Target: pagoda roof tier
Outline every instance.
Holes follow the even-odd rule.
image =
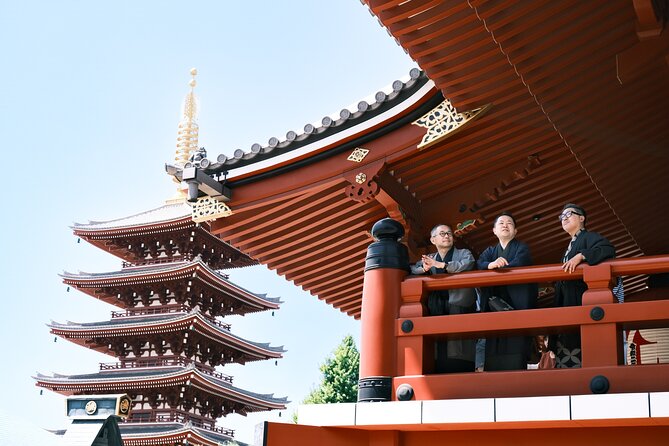
[[[125,446],[143,446],[147,445],[156,446],[172,446],[175,444],[181,444],[186,440],[191,444],[196,444],[204,446],[219,446],[232,440],[234,436],[234,431],[230,429],[217,428],[211,429],[195,426],[190,422],[181,423],[177,422],[125,422],[118,425],[120,429],[123,440]]]
[[[268,410],[284,409],[289,402],[286,397],[277,398],[272,394],[261,394],[248,391],[238,388],[221,378],[197,369],[192,365],[171,367],[155,367],[143,369],[117,370],[105,370],[97,373],[73,375],[54,374],[50,376],[38,373],[34,378],[38,387],[43,387],[64,395],[89,394],[124,392],[131,394],[141,393],[148,390],[160,390],[164,393],[182,387],[191,391],[198,391],[202,396],[218,402],[225,406],[224,415],[233,411],[243,414]]]
[[[68,322],[63,324],[54,322],[48,325],[53,333],[77,344],[91,348],[101,352],[115,356],[117,352],[109,347],[112,340],[119,339],[131,346],[135,339],[143,340],[151,337],[158,339],[172,336],[160,336],[187,333],[194,335],[198,335],[212,342],[215,347],[220,347],[223,358],[234,358],[234,362],[243,363],[250,361],[281,358],[284,351],[283,346],[272,346],[268,343],[260,343],[247,340],[232,334],[227,326],[206,316],[196,310],[186,313],[179,313],[112,318],[108,321],[86,323]],[[190,339],[192,344],[198,341]]]
[[[212,310],[212,315],[235,314],[243,314],[278,309],[282,301],[278,298],[269,298],[264,294],[253,293],[233,283],[223,274],[213,269],[198,257],[191,261],[173,262],[161,264],[126,267],[118,271],[98,273],[81,272],[77,273],[64,272],[61,276],[64,283],[94,297],[121,308],[131,308],[141,301],[147,308],[151,301],[161,300],[165,306],[171,297],[182,303],[188,300],[192,306],[199,305],[202,310]],[[202,285],[200,292],[208,294],[208,299],[203,299],[192,290],[196,282]],[[221,307],[215,312],[214,303]],[[172,296],[167,296],[171,289]]]
[[[635,4],[652,2],[603,1],[599,2],[446,2],[365,0],[372,11],[416,61],[430,80],[380,115],[375,126],[363,121],[349,127],[328,126],[328,137],[301,147],[270,159],[239,153],[240,169],[204,162],[189,168],[215,175],[219,168],[231,171],[224,186],[230,190],[229,214],[211,207],[211,232],[319,298],[353,317],[360,317],[363,275],[371,225],[387,216],[402,222],[411,260],[416,261],[431,248],[428,231],[437,223],[448,223],[457,235],[456,245],[469,247],[476,256],[496,241],[490,230],[497,215],[506,210],[514,213],[520,238],[531,247],[534,264],[551,264],[563,258],[566,234],[555,219],[566,203],[576,203],[587,210],[588,229],[604,234],[616,248],[618,258],[663,254],[669,251],[669,233],[663,226],[669,219],[669,208],[659,202],[669,194],[669,166],[666,143],[669,139],[666,111],[669,101],[668,32],[656,23],[646,23],[654,33],[643,31]],[[626,297],[645,289],[646,277],[624,277]]]
[[[106,221],[92,221],[86,224],[76,223],[72,226],[74,234],[97,247],[113,254],[132,264],[157,263],[181,259],[189,259],[199,255],[216,269],[223,269],[250,266],[258,263],[235,248],[210,233],[208,223],[195,223],[191,217],[192,208],[186,202],[175,204],[167,204],[157,208],[127,217]]]

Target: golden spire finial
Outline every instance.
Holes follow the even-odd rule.
[[[198,104],[198,100],[194,92],[194,88],[197,84],[195,77],[197,74],[197,69],[193,68],[190,71],[192,78],[189,82],[191,89],[185,98],[182,107],[182,118],[178,125],[177,146],[175,157],[175,165],[181,167],[187,163],[192,153],[198,149],[198,134],[199,130],[197,122]]]

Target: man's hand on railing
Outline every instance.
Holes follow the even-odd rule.
[[[562,265],[563,270],[569,273],[573,273],[575,269],[585,258],[582,253],[577,254]]]
[[[508,266],[508,260],[503,257],[499,257],[494,261],[489,263],[488,265],[488,269],[494,269],[501,268],[507,266]]]

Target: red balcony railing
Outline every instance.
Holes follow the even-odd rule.
[[[205,374],[232,384],[233,380],[232,376],[223,374],[208,367],[203,366],[192,359],[181,357],[164,357],[160,358],[150,358],[127,361],[106,363],[99,363],[99,370],[121,370],[139,368],[164,367],[177,366],[185,366],[193,364],[197,370]]]
[[[443,276],[411,276],[399,281],[399,302],[388,304],[396,315],[394,325],[370,344],[381,345],[386,342],[394,348],[394,354],[381,353],[382,358],[360,363],[371,370],[385,368],[386,358],[395,358],[392,394],[402,384],[410,385],[417,400],[461,398],[542,396],[592,393],[593,377],[604,377],[610,385],[609,393],[669,391],[669,364],[625,365],[622,355],[622,330],[669,327],[669,290],[665,300],[616,303],[611,291],[611,285],[617,276],[669,273],[669,256],[646,257],[612,260],[596,266],[581,266],[572,274],[564,272],[559,264],[488,271],[475,271]],[[552,333],[581,332],[582,367],[577,369],[528,370],[449,374],[430,374],[434,339],[476,339],[488,336],[554,334]],[[581,306],[442,316],[427,316],[425,302],[429,291],[456,288],[469,288],[522,283],[540,283],[581,279],[588,285]],[[384,298],[393,299],[387,289],[390,285],[384,282]],[[387,347],[370,347],[367,351],[379,351]],[[378,276],[374,276],[374,287],[379,288]],[[388,278],[397,281],[396,276],[389,274]],[[363,336],[365,319],[363,302]]]
[[[136,411],[132,412],[130,417],[125,420],[126,423],[165,423],[172,422],[185,423],[190,422],[191,425],[195,427],[224,435],[230,437],[234,437],[234,430],[217,426],[213,420],[208,420],[180,410],[168,410],[170,411],[150,412],[144,412]]]

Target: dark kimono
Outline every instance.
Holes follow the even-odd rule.
[[[526,370],[533,338],[524,336],[514,336],[512,337],[486,338],[484,371],[502,370]],[[516,284],[481,288],[481,312],[495,311],[488,304],[490,296],[495,296],[503,299],[515,309],[531,309],[536,307],[538,291],[537,284]],[[530,266],[532,262],[528,246],[519,240],[513,239],[507,245],[503,250],[500,244],[487,248],[478,259],[477,265],[480,270],[487,270],[489,264],[499,257],[504,257],[509,263],[508,267]]]
[[[580,253],[585,256],[585,262],[589,265],[594,265],[615,257],[615,249],[609,241],[598,233],[582,230],[577,236],[568,252],[564,256],[563,261],[567,261]],[[549,347],[555,352],[557,360],[556,367],[561,368],[581,367],[581,346],[579,333],[552,335]],[[582,295],[588,289],[584,280],[556,281],[555,292],[555,307],[578,306],[582,305]]]

